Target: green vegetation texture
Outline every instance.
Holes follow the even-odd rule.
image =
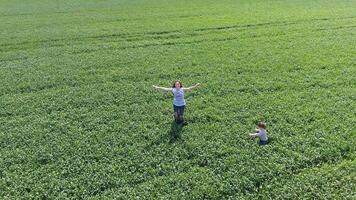
[[[356,199],[356,164],[356,0],[119,0],[62,0],[56,1],[34,0],[0,0],[0,199],[114,199]],[[201,87],[186,95],[186,118],[189,124],[183,127],[174,125],[172,114],[172,95],[153,90],[152,84],[169,87],[175,79],[181,79],[186,87],[201,82]],[[256,120],[266,120],[271,143],[261,147],[247,136],[254,129]]]

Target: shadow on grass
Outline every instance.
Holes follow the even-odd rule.
[[[183,126],[182,124],[177,124],[174,120],[171,124],[171,127],[169,131],[167,131],[167,133],[162,135],[156,139],[153,140],[150,144],[145,147],[146,150],[148,150],[163,143],[167,142],[170,144],[174,143],[179,141],[181,137],[181,134]]]
[[[273,144],[275,139],[273,137],[269,136],[268,139],[268,145],[269,145]]]
[[[177,141],[181,138],[181,133],[183,126],[182,124],[177,124],[174,120],[171,124],[171,129],[169,133],[170,139],[169,143],[173,143]]]

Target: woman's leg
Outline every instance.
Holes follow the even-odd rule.
[[[178,112],[174,112],[174,116],[175,122],[179,123],[177,122],[179,122],[179,117]]]
[[[178,123],[178,116],[179,118],[178,111],[178,107],[173,104],[173,108],[174,114],[173,112],[175,122]]]
[[[179,118],[180,122],[184,122],[184,110],[185,106],[181,106],[179,110]]]
[[[177,123],[183,123],[184,119],[184,110],[185,106],[177,106],[173,105],[174,109],[174,115],[176,124]]]

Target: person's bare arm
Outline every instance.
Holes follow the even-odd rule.
[[[184,88],[183,89],[188,91],[192,91],[192,90],[200,85],[200,83],[198,83],[190,87]]]
[[[153,85],[154,88],[157,89],[164,91],[172,91],[172,88],[169,88],[161,87]]]
[[[258,133],[250,133],[249,135],[252,137],[257,137],[258,135]]]
[[[256,128],[255,133],[250,133],[249,135],[252,137],[256,137],[260,136],[260,132],[259,131],[261,130],[257,129]]]

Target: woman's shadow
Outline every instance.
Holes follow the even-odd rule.
[[[183,124],[177,124],[174,120],[171,124],[171,128],[168,132],[167,134],[162,135],[158,138],[157,139],[150,142],[145,148],[145,150],[149,150],[152,148],[168,141],[170,144],[174,143],[180,140],[181,136],[181,132],[183,127]]]
[[[181,133],[183,126],[183,124],[179,124],[174,121],[171,124],[171,128],[169,133],[170,139],[169,143],[173,143],[177,141],[181,138]]]

